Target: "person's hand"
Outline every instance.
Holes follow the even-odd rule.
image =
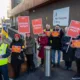
[[[65,44],[69,45],[71,43],[68,42]]]
[[[23,51],[23,49],[20,50]]]

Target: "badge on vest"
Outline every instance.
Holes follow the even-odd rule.
[[[57,37],[61,34],[57,31],[53,31],[52,34],[53,37]]]
[[[80,48],[80,40],[72,40],[72,46],[76,48]]]
[[[21,51],[21,46],[12,46],[12,52],[20,53]]]

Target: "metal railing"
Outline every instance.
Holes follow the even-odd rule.
[[[13,39],[15,34],[17,33],[21,35],[20,36],[23,40],[24,38],[24,34],[19,33],[18,31],[14,29],[9,27],[8,30],[9,37]]]

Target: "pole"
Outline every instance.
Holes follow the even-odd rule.
[[[51,75],[51,47],[49,46],[45,46],[45,75],[46,77],[50,77]]]
[[[68,52],[72,39],[72,36],[69,43],[69,44],[67,48],[66,53]]]

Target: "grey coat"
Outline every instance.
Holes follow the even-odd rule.
[[[27,47],[26,50],[26,54],[29,54],[27,55],[33,54],[33,49],[35,45],[35,41],[34,38],[30,38],[32,37],[28,38],[26,36],[26,43]]]

